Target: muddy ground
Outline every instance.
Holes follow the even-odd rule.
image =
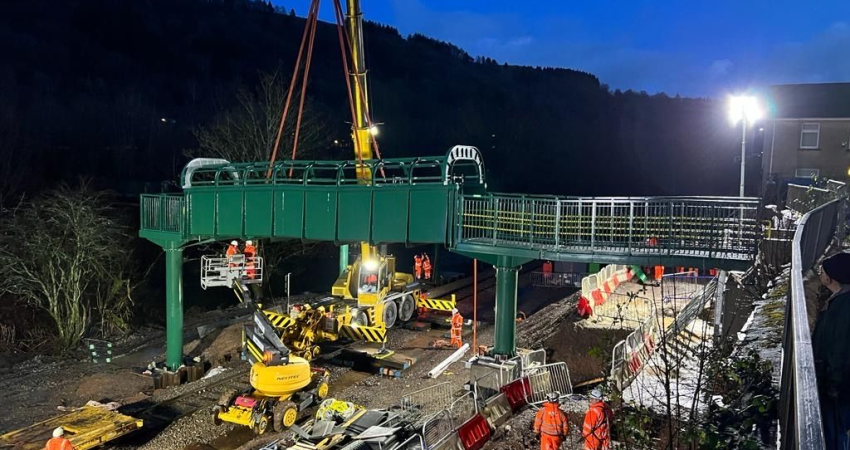
[[[162,356],[164,338],[162,330],[147,330],[137,340],[116,346],[116,355],[129,352],[129,356],[117,358],[112,365],[93,364],[85,358],[57,360],[39,357],[18,365],[6,373],[0,383],[0,397],[10,413],[0,417],[0,431],[12,430],[55,415],[59,405],[79,406],[90,400],[111,400],[128,403],[143,400],[154,394],[147,378],[138,375],[148,362]],[[526,285],[520,293],[519,310],[527,312],[528,318],[518,326],[517,341],[520,347],[538,348],[541,342],[549,349],[550,361],[566,361],[570,369],[573,383],[597,377],[609,369],[611,349],[619,332],[588,330],[576,325],[581,319],[574,313],[577,294],[569,295],[575,290],[532,289]],[[390,332],[389,348],[418,357],[418,362],[401,378],[384,377],[333,365],[330,361],[334,354],[325,355],[315,363],[332,371],[331,396],[376,408],[387,407],[397,403],[403,394],[447,381],[459,392],[469,377],[462,361],[454,364],[437,380],[425,378],[425,374],[453,351],[432,349],[432,341],[443,337],[444,329],[426,333],[395,329]],[[177,420],[163,432],[145,442],[129,439],[110,448],[177,449],[218,449],[257,448],[273,436],[256,438],[245,427],[213,426],[209,409],[205,408]],[[187,318],[185,351],[191,356],[201,356],[214,363],[236,370],[245,365],[236,355],[241,339],[240,324],[224,326],[199,340],[193,328],[203,324],[227,322],[246,314],[246,310],[234,307]],[[511,429],[496,431],[503,437],[487,448],[524,448],[530,421],[524,413],[511,421]],[[487,345],[493,343],[493,328],[486,321],[491,319],[496,287],[487,286],[479,292],[479,319],[484,320],[478,332],[479,343]],[[156,392],[153,398],[164,398],[199,387],[189,385]],[[585,407],[577,401],[570,419],[579,424]],[[463,312],[471,311],[471,302],[465,298],[460,306]],[[468,331],[464,341],[472,341]]]

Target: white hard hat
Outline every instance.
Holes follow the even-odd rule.
[[[550,402],[556,402],[559,400],[560,394],[557,390],[547,394],[546,399]]]
[[[455,308],[452,310],[452,314],[458,314],[459,312],[457,308]]]
[[[602,393],[600,389],[596,388],[590,392],[590,396],[588,396],[592,399],[596,399],[601,400],[602,398]]]
[[[57,427],[57,428],[53,430],[52,436],[55,438],[63,436],[65,432],[63,428],[61,427]]]
[[[230,245],[234,245],[234,246],[238,245],[238,242],[236,240],[232,240],[234,241],[231,241]]]
[[[246,245],[253,245],[253,241],[251,240],[247,240],[246,243]]]

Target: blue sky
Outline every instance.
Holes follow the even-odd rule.
[[[619,0],[575,1],[491,0],[362,0],[365,18],[397,27],[403,36],[417,32],[458,45],[473,56],[490,56],[501,63],[572,68],[593,73],[612,88],[640,90],[690,96],[720,97],[729,93],[764,87],[769,84],[850,81],[850,0],[787,1],[783,0],[685,0],[677,1]],[[310,0],[273,0],[276,4],[295,9],[300,17],[306,13]],[[331,0],[322,1],[321,19],[332,22]]]

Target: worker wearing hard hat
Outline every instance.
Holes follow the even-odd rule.
[[[422,277],[422,256],[418,254],[417,253],[414,257],[414,270],[415,278],[419,281]]]
[[[598,389],[593,389],[589,395],[590,404],[584,420],[582,435],[585,441],[584,450],[609,450],[610,446],[610,426],[612,417],[612,413],[610,409],[602,400],[602,392]]]
[[[255,262],[256,248],[254,245],[252,240],[247,240],[244,247],[243,252],[245,256],[246,260],[246,272],[249,279],[254,279],[256,275],[255,266]]]
[[[427,254],[423,254],[422,269],[423,267],[425,281],[426,280],[430,280],[431,279],[432,267],[430,259]]]
[[[569,424],[567,414],[560,409],[559,401],[560,395],[558,391],[548,393],[542,409],[538,410],[535,418],[534,427],[534,432],[540,436],[541,450],[558,450],[562,443],[569,433]]]
[[[75,450],[74,446],[69,440],[64,437],[65,432],[62,427],[57,427],[59,428],[54,429],[52,436],[53,436],[47,443],[45,449],[48,450]]]
[[[240,253],[237,240],[232,240],[226,251],[226,257],[228,262],[229,262],[231,267],[235,267],[235,264],[231,263],[232,258]]]
[[[451,327],[451,340],[450,344],[455,347],[459,349],[462,345],[462,332],[463,318],[456,307],[452,310]]]

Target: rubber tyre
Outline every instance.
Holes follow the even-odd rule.
[[[386,328],[388,329],[392,328],[395,324],[398,318],[398,308],[397,304],[393,301],[389,301],[384,303],[383,316],[383,320]]]
[[[264,413],[260,418],[253,430],[257,435],[262,435],[268,430],[269,426],[269,421],[268,417]]]
[[[415,304],[411,295],[405,295],[399,303],[399,320],[403,322],[407,322],[412,318],[415,311]]]
[[[351,319],[350,324],[357,326],[369,326],[369,321],[368,316],[365,311],[357,309],[351,309]]]
[[[283,402],[279,402],[274,408],[274,429],[279,432],[285,430],[294,425],[298,415],[297,407],[293,401],[285,401]]]
[[[329,386],[327,382],[321,382],[317,388],[316,393],[317,391],[317,396],[320,400],[324,400],[328,396],[329,390]]]
[[[223,421],[219,418],[219,413],[223,412],[223,408],[219,405],[215,405],[213,408],[212,412],[213,418],[213,422],[215,426],[219,426],[222,425]]]

